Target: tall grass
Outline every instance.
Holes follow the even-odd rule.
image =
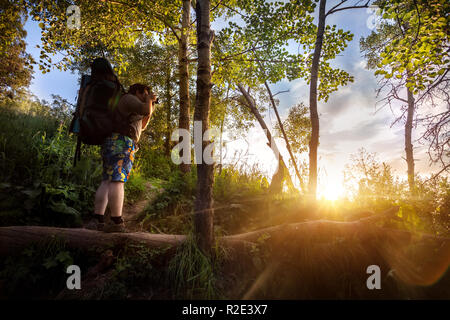
[[[78,226],[81,222],[81,216],[92,208],[92,195],[100,181],[101,165],[97,147],[83,147],[82,160],[73,168],[73,159],[75,144],[75,137],[68,135],[67,123],[47,115],[43,115],[19,111],[1,105],[0,110],[0,177],[2,194],[0,198],[0,225],[17,224],[44,224],[68,226]]]
[[[232,201],[238,202],[243,199],[264,194],[267,190],[269,184],[266,177],[261,173],[255,165],[249,170],[243,170],[243,168],[225,167],[215,175],[215,182],[213,192],[214,199],[224,203]]]
[[[79,226],[83,215],[90,213],[93,209],[94,194],[101,181],[102,165],[99,146],[82,145],[81,161],[73,168],[73,159],[76,143],[76,137],[68,134],[68,115],[55,115],[49,106],[40,104],[39,101],[28,101],[28,107],[25,102],[0,101],[0,225],[23,224],[45,224],[65,226]],[[135,164],[129,181],[126,185],[127,200],[133,202],[142,197],[145,191],[146,171],[150,176],[151,172],[167,177],[167,169],[158,163],[163,163],[154,150],[149,154],[140,150],[137,155]],[[149,162],[149,158],[155,159]]]
[[[180,299],[216,299],[222,297],[218,289],[216,284],[218,271],[220,267],[219,265],[222,254],[218,246],[216,249],[216,255],[211,257],[204,255],[197,245],[192,233],[189,233],[184,243],[179,246],[175,255],[169,263],[167,273],[167,280],[173,290],[174,298]]]

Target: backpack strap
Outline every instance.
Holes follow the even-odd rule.
[[[121,109],[117,107],[114,112],[114,123],[115,131],[118,133],[122,135],[129,136],[130,134],[130,125],[129,127],[130,119],[129,121],[130,116],[128,113],[128,115],[123,113]]]
[[[81,117],[83,114],[86,102],[87,95],[92,85],[90,82],[86,87],[82,88],[80,104],[79,109],[79,116]]]
[[[79,119],[80,119],[83,113],[85,105],[86,100],[86,96],[91,86],[90,82],[88,82],[88,83],[85,87],[81,87],[79,92],[76,111],[74,112],[74,116]],[[81,136],[79,135],[79,131],[80,129],[78,127],[77,138],[77,142],[75,150],[73,165],[74,168],[78,162],[76,161],[80,161],[81,157]]]
[[[79,135],[77,138],[77,143],[75,151],[73,166],[74,167],[76,166],[77,160],[80,161],[81,157],[81,138]]]

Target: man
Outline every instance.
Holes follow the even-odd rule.
[[[106,139],[101,148],[102,152],[103,166],[103,179],[95,195],[94,217],[87,227],[88,229],[102,230],[106,232],[126,232],[125,226],[122,217],[122,212],[124,197],[124,184],[128,179],[131,171],[138,142],[142,132],[147,126],[154,109],[154,103],[156,100],[156,95],[152,93],[148,86],[141,84],[134,84],[130,88],[127,94],[121,97],[115,111],[115,129],[111,136]],[[107,205],[109,205],[111,214],[111,223],[104,225],[104,215]]]

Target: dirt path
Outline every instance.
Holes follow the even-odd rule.
[[[144,199],[138,201],[132,204],[124,204],[123,211],[122,215],[126,225],[126,228],[131,232],[137,232],[144,231],[141,224],[139,220],[139,216],[142,212],[156,197],[162,190],[157,188],[157,187],[152,185],[150,182],[146,182],[145,187],[146,189],[144,193],[145,195]]]
[[[144,198],[132,204],[126,203],[125,201],[123,208],[122,215],[125,222],[126,227],[129,232],[139,232],[144,231],[142,225],[139,220],[139,216],[143,211],[157,196],[157,195],[164,190],[153,185],[148,180],[145,184]],[[109,207],[107,207],[105,214],[105,223],[110,223],[110,216]],[[83,226],[85,227],[89,221],[84,221]]]

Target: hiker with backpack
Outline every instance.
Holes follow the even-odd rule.
[[[102,229],[106,232],[125,232],[124,222],[122,218],[122,210],[124,199],[124,183],[128,180],[132,167],[135,153],[138,149],[137,144],[140,138],[142,131],[146,128],[150,118],[154,110],[154,103],[156,100],[156,95],[152,93],[149,87],[142,84],[134,84],[130,88],[127,94],[121,97],[116,110],[116,117],[118,126],[111,136],[107,137],[102,146],[103,172],[103,180],[96,193],[95,202],[94,222],[98,231]],[[106,207],[109,203],[112,224],[104,225],[103,217]]]
[[[137,144],[143,131],[147,126],[154,109],[154,104],[157,100],[155,95],[148,86],[141,84],[133,84],[126,95],[108,60],[101,58],[96,58],[91,65],[91,76],[83,77],[75,114],[70,130],[78,135],[78,139],[74,165],[79,160],[81,142],[93,145],[101,145],[101,152],[103,164],[102,181],[96,192],[93,217],[85,228],[110,232],[126,232],[122,216],[122,210],[124,199],[124,183],[128,180],[133,164],[135,153],[138,149]],[[111,212],[111,224],[104,224],[104,215],[108,204]]]

